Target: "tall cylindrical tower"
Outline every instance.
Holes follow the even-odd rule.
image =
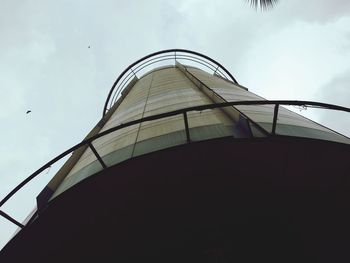
[[[92,132],[98,134],[118,125],[172,111],[203,105],[231,102],[264,100],[236,82],[234,78],[220,64],[194,52],[184,52],[179,51],[173,51],[161,52],[140,61],[121,76],[118,88],[113,87],[108,97],[104,111],[104,118]],[[272,130],[275,105],[237,105],[188,112],[186,121],[183,114],[179,114],[150,121],[137,123],[103,136],[91,143],[105,164],[109,167],[131,158],[163,149],[188,143],[223,137],[242,138],[270,137]],[[275,135],[284,136],[295,136],[320,139],[350,144],[349,139],[329,129],[281,107],[278,113]],[[55,197],[72,186],[104,168],[91,147],[87,148],[79,158],[74,158],[74,165],[59,173],[48,185]],[[147,72],[139,78],[137,74],[139,69],[163,59],[174,61],[173,65],[160,67]],[[198,62],[200,66],[205,66],[212,70],[208,72],[192,66],[187,66],[181,61]]]
[[[58,261],[70,256],[74,259],[107,259],[138,261],[145,258],[155,260],[230,262],[239,258],[251,259],[264,257],[274,260],[292,261],[300,256],[311,258],[319,257],[319,252],[329,245],[329,240],[343,235],[348,229],[341,231],[334,224],[348,205],[343,198],[348,196],[349,176],[346,172],[350,139],[317,123],[286,109],[281,105],[302,105],[349,111],[341,107],[322,103],[293,101],[267,101],[239,84],[227,69],[211,58],[193,51],[174,49],[153,53],[133,63],[119,76],[108,95],[101,119],[83,141],[58,157],[73,153],[37,198],[38,207],[25,226],[3,250],[2,257],[14,259],[40,257],[47,260],[55,256]],[[315,244],[323,224],[326,238]],[[331,212],[336,216],[324,216],[324,211]],[[15,253],[19,248],[25,251],[20,255]],[[317,218],[321,223],[311,224]],[[294,250],[292,257],[285,256]]]

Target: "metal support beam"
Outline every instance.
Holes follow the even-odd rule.
[[[184,121],[185,125],[185,129],[186,133],[187,143],[190,143],[191,142],[190,138],[189,127],[188,123],[187,112],[183,112]]]
[[[23,228],[24,228],[24,225],[20,223],[16,220],[14,219],[10,216],[4,212],[0,210],[0,215],[11,222],[17,225],[18,227]]]
[[[213,75],[215,75],[217,71],[219,68],[219,67],[218,65],[213,73]]]
[[[275,104],[274,111],[273,122],[271,135],[275,135],[276,128],[277,122],[278,111],[279,109],[279,104]]]
[[[88,144],[90,148],[93,152],[104,169],[107,168],[106,164],[105,164],[100,156],[93,145],[92,144],[91,142],[88,142]]]
[[[133,69],[131,67],[130,69],[134,75],[134,77],[138,78],[137,77],[137,76]]]

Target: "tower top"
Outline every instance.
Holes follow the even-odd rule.
[[[215,60],[205,55],[198,52],[185,49],[167,49],[162,51],[154,52],[139,59],[127,67],[118,77],[112,86],[106,100],[103,111],[103,117],[113,105],[127,86],[131,82],[140,78],[144,73],[148,73],[150,71],[150,67],[153,67],[166,64],[175,66],[177,62],[185,62],[195,66],[199,66],[220,77],[233,83],[238,84],[237,80],[234,77],[224,66]]]

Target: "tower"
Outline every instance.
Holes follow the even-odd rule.
[[[84,140],[41,168],[0,202],[0,206],[23,185],[60,158],[72,155],[37,197],[37,208],[18,233],[1,252],[0,257],[8,260],[39,259],[43,261],[77,261],[109,259],[132,262],[146,259],[154,261],[186,261],[230,262],[239,259],[252,260],[258,258],[267,258],[271,261],[294,261],[299,258],[332,258],[346,252],[340,245],[350,241],[347,223],[349,217],[345,212],[349,207],[346,201],[349,196],[348,162],[350,155],[349,138],[286,109],[282,105],[304,105],[350,112],[348,108],[322,103],[299,101],[267,101],[240,85],[226,68],[211,58],[193,51],[175,49],[156,52],[133,63],[118,77],[108,95],[101,119]]]

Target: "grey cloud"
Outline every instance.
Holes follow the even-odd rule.
[[[330,103],[338,104],[346,107],[350,107],[350,85],[349,87],[350,79],[350,70],[348,70],[336,76],[328,83],[321,88],[318,93],[320,98]],[[338,94],[342,94],[341,96]]]
[[[330,0],[324,1],[312,0],[307,1],[289,1],[292,10],[296,13],[299,18],[309,21],[314,22],[327,22],[328,20],[337,19],[341,17],[350,15],[350,2],[346,0]]]
[[[338,105],[350,108],[350,85],[349,87],[350,79],[350,70],[338,75],[331,81],[325,85],[320,89],[318,93],[318,97],[324,102]],[[320,121],[330,127],[350,137],[350,114],[337,111],[323,111],[320,117]]]

